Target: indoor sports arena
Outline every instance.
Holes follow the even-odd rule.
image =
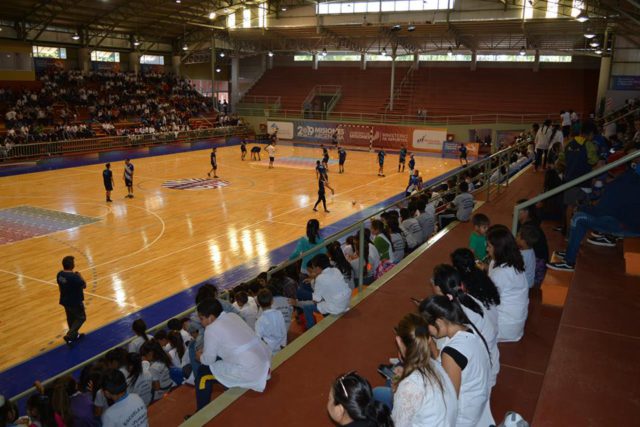
[[[0,427],[285,426],[424,427],[633,426],[639,416],[640,344],[640,2],[628,0],[2,0],[0,14],[0,283],[4,299],[0,304]]]

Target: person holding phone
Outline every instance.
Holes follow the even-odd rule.
[[[65,256],[62,261],[63,270],[57,274],[57,281],[60,292],[59,304],[64,307],[69,329],[67,333],[63,338],[68,345],[84,336],[85,335],[78,332],[80,328],[86,320],[86,314],[83,302],[84,298],[83,290],[86,288],[86,283],[79,271],[74,271],[75,265],[75,258],[72,256]]]
[[[429,325],[423,317],[415,313],[409,313],[401,320],[395,329],[395,339],[399,354],[403,364],[395,366],[391,387],[377,387],[374,391],[374,398],[392,408],[392,418],[396,427],[414,426],[452,427],[456,425],[456,420],[458,404],[455,388],[441,364],[433,358],[437,356],[431,352],[435,347],[429,332]]]

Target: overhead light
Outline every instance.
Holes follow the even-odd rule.
[[[181,0],[175,0],[175,3],[180,4],[181,2]]]
[[[221,68],[218,67],[214,70],[218,73],[222,72],[221,71]]]
[[[409,32],[413,32],[415,30],[415,26],[411,24],[407,27],[407,31]]]
[[[186,43],[182,46],[182,50],[184,51],[187,51],[189,49],[187,44]]]
[[[138,46],[142,43],[141,42],[137,40],[134,40],[133,45],[137,47]]]
[[[603,53],[602,49],[599,48],[595,50],[595,53],[599,55],[601,55]]]
[[[589,45],[594,48],[598,47],[600,44],[596,37],[594,40],[593,38],[589,44]]]
[[[287,11],[287,7],[285,6],[284,5],[281,9],[282,12],[286,12]]]
[[[325,57],[327,56],[327,52],[326,48],[323,48],[322,52],[322,56]]]
[[[394,31],[400,31],[401,29],[401,25],[397,24],[393,26],[392,26],[391,30]]]
[[[219,54],[220,57],[225,57],[225,52],[223,51],[222,50]]]
[[[79,40],[80,38],[80,36],[77,32],[73,34],[72,37],[73,40]]]
[[[387,54],[386,48],[383,48],[381,52],[381,54],[382,56],[386,56]]]
[[[520,48],[519,54],[520,56],[524,56],[526,55],[526,51],[524,46]]]
[[[585,38],[590,39],[594,38],[597,35],[589,28],[585,31],[584,36]]]
[[[268,51],[268,55],[269,57],[273,57],[274,55],[273,51]]]
[[[581,10],[577,17],[576,18],[577,21],[582,23],[586,22],[590,19],[588,15],[585,10]]]
[[[453,56],[453,51],[452,47],[449,47],[447,51],[447,54],[449,57]]]
[[[213,10],[212,12],[210,12],[208,16],[210,20],[211,19],[212,20],[216,18],[216,14]]]

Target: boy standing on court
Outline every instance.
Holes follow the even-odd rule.
[[[345,149],[341,146],[338,148],[339,160],[339,173],[344,173],[344,165],[346,158],[347,154]]]
[[[67,333],[63,338],[68,345],[81,338],[85,334],[78,334],[80,328],[86,320],[86,315],[84,305],[84,296],[83,291],[86,287],[86,283],[81,274],[75,271],[75,258],[72,256],[65,256],[62,261],[63,270],[58,273],[56,279],[60,293],[59,304],[64,307],[69,329]]]
[[[129,158],[128,157],[125,161],[124,173],[123,174],[124,181],[128,191],[127,198],[133,198],[133,181],[134,167]]]
[[[385,177],[383,167],[384,169],[384,161],[386,154],[383,148],[382,147],[378,153],[378,157],[379,167],[378,176],[383,177]]]
[[[112,202],[111,198],[110,197],[111,191],[113,191],[114,184],[112,171],[110,169],[110,163],[105,164],[105,169],[103,172],[103,183],[105,188],[106,196],[106,202]]]
[[[211,177],[211,172],[213,172],[214,176],[214,178],[218,178],[217,173],[217,164],[216,147],[213,147],[210,155],[211,169],[208,173],[208,177]]]
[[[403,144],[402,146],[399,153],[399,157],[398,172],[404,172],[405,168],[405,164],[406,160],[407,150]]]
[[[267,152],[269,156],[269,168],[273,168],[273,164],[275,159],[275,155],[276,149],[272,140],[267,147],[265,149]]]

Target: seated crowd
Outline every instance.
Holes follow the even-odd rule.
[[[128,73],[105,71],[94,71],[84,74],[78,71],[50,71],[38,76],[42,86],[39,90],[28,89],[18,90],[0,88],[0,116],[7,130],[4,140],[13,144],[31,142],[60,140],[92,137],[90,122],[98,122],[107,134],[116,134],[115,123],[129,121],[141,124],[135,127],[136,133],[167,132],[187,129],[191,118],[213,112],[210,102],[196,91],[188,81],[168,74],[148,73]],[[77,123],[83,109],[89,120],[85,123]],[[140,132],[141,127],[148,131]]]

